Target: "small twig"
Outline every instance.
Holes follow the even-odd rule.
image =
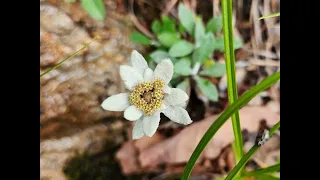
[[[147,29],[142,25],[141,24],[136,17],[134,11],[134,0],[130,0],[130,10],[131,8],[130,18],[135,26],[136,26],[137,29],[150,38],[155,39],[155,36]]]
[[[278,67],[280,66],[280,62],[269,60],[265,60],[251,59],[253,60],[249,60],[249,64],[259,66],[268,66],[271,67],[269,66]]]
[[[164,10],[164,15],[168,15],[169,11],[170,13],[173,7],[174,7],[178,0],[171,0],[170,2],[166,7],[165,12]]]
[[[221,12],[219,8],[220,6],[220,0],[213,0],[213,17],[215,17],[221,14]]]
[[[191,1],[190,5],[193,12],[196,13],[197,3],[197,1],[195,0],[191,0]]]

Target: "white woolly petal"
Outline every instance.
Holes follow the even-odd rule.
[[[165,85],[163,89],[163,92],[167,94],[170,94],[171,93],[171,89],[173,89],[167,85]]]
[[[148,65],[145,59],[138,51],[134,50],[133,49],[131,56],[131,63],[134,68],[142,75],[140,76],[143,76],[145,69],[148,68]]]
[[[121,93],[119,94],[113,95],[104,100],[101,105],[103,109],[111,111],[123,111],[130,106],[129,99],[129,94],[127,93]]]
[[[181,107],[185,109],[187,105],[187,102],[185,102],[183,103],[175,105]]]
[[[153,78],[153,73],[152,69],[148,68],[147,69],[146,68],[144,72],[144,76],[143,76],[145,81],[151,81]]]
[[[135,120],[134,126],[132,132],[132,138],[135,139],[133,140],[138,139],[144,136],[143,123],[143,117],[141,117],[141,118],[136,121]]]
[[[135,106],[132,105],[128,107],[124,112],[124,118],[131,121],[134,121],[140,118],[143,114],[143,112],[135,107]]]
[[[132,90],[136,84],[142,82],[143,80],[143,78],[136,69],[130,66],[125,65],[121,65],[120,68],[120,75],[125,84],[125,85],[128,90]]]
[[[176,106],[170,106],[170,107],[162,111],[162,113],[166,116],[171,120],[177,123],[178,123],[182,124],[187,125],[191,123],[192,123],[192,121],[187,111],[184,109],[180,107]]]
[[[143,123],[143,127],[145,135],[151,137],[154,135],[159,125],[160,119],[160,113],[156,113],[152,116],[144,116]]]
[[[169,95],[165,95],[163,102],[167,105],[177,105],[183,103],[188,100],[189,97],[188,96],[184,91],[178,88],[171,88],[171,91]]]
[[[168,84],[172,78],[173,74],[173,66],[174,68],[172,61],[170,59],[166,58],[167,59],[162,60],[156,67],[154,71],[154,78],[159,78],[163,80],[166,84]]]

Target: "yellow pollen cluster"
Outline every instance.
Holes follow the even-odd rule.
[[[150,82],[146,82],[138,84],[135,87],[130,95],[129,99],[131,104],[135,106],[136,108],[141,110],[147,115],[152,115],[156,110],[160,108],[162,104],[162,100],[164,96],[163,90],[162,90],[164,86],[164,81],[160,79],[155,79],[154,81]]]

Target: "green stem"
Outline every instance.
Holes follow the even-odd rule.
[[[226,180],[232,180],[237,173],[242,169],[249,160],[255,153],[255,152],[261,147],[256,144],[242,157],[242,158],[239,162],[232,170],[225,179]],[[271,138],[275,132],[280,128],[280,120],[278,123],[273,126],[269,133]]]
[[[250,176],[254,176],[262,174],[270,173],[279,171],[280,169],[280,163],[277,163],[277,164],[264,168],[259,169],[254,171],[244,173],[243,176],[249,177]]]
[[[71,55],[69,56],[65,59],[60,62],[53,67],[48,70],[40,75],[40,78],[44,76],[46,74],[60,66],[61,64],[75,56],[75,55],[81,51],[89,46],[89,44],[90,44],[99,36],[97,36],[93,38],[90,42],[86,44],[80,49]]]
[[[225,110],[212,124],[201,139],[191,156],[184,170],[183,177],[182,175],[182,180],[186,180],[188,179],[195,164],[202,152],[211,139],[220,128],[230,117],[234,112],[238,110],[245,105],[254,97],[259,93],[270,87],[280,79],[280,72],[277,72],[270,76],[265,79],[255,86],[250,89],[246,92],[234,103],[227,108]]]
[[[222,0],[222,12],[223,28],[224,40],[225,54],[226,70],[228,90],[228,97],[230,105],[234,103],[238,99],[238,95],[236,77],[236,70],[234,50],[233,42],[234,42],[233,38],[232,15],[232,0]],[[235,138],[235,145],[233,149],[235,153],[236,162],[237,164],[242,157],[243,155],[243,143],[241,129],[240,120],[238,111],[237,111],[231,116],[232,122],[233,131]]]

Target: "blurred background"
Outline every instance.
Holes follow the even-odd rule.
[[[219,100],[211,101],[191,84],[187,89],[190,99],[186,108],[194,122],[187,127],[171,122],[163,116],[158,130],[152,138],[144,137],[138,140],[132,141],[131,132],[133,124],[123,118],[123,112],[111,112],[103,110],[100,105],[104,99],[112,95],[127,91],[119,75],[119,65],[128,63],[132,50],[137,50],[150,61],[150,53],[154,51],[155,47],[140,42],[131,33],[140,33],[152,40],[156,39],[152,29],[153,20],[163,21],[163,14],[177,22],[179,3],[182,3],[201,18],[206,25],[211,18],[221,15],[221,0],[103,0],[101,9],[97,0],[97,8],[86,1],[72,0],[40,0],[40,73],[42,73],[82,47],[96,36],[100,37],[91,43],[88,47],[66,62],[40,79],[40,180],[124,180],[128,179],[149,180],[178,179],[194,149],[205,132],[211,124],[228,105],[225,73],[219,77],[206,77],[209,81],[217,87]],[[238,91],[242,93],[266,77],[280,69],[280,16],[259,21],[258,18],[264,15],[280,12],[280,0],[233,0],[234,35],[241,42],[236,52]],[[246,106],[239,111],[244,140],[244,151],[248,150],[254,143],[259,127],[272,125],[279,121],[280,84],[279,83],[257,96]],[[231,144],[234,139],[230,120],[218,132],[209,143],[195,167],[191,179],[218,179],[227,174],[235,164]],[[248,163],[246,169],[251,170],[272,165],[280,161],[280,132],[264,145]],[[214,51],[212,62],[224,63],[224,52]]]

